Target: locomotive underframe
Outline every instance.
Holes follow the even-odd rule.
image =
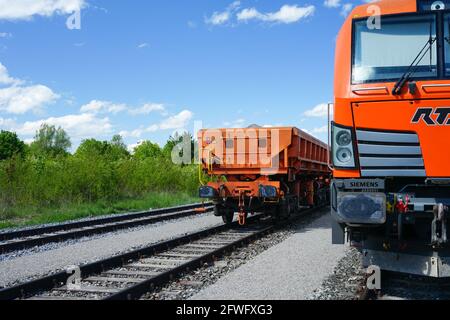
[[[333,243],[340,244],[348,243],[362,251],[364,268],[374,264],[384,270],[435,277],[450,277],[450,228],[449,224],[450,192],[450,185],[433,184],[433,180],[398,178],[388,178],[379,185],[380,179],[338,179],[333,182],[331,189],[331,197],[333,221]],[[386,197],[385,222],[378,224],[350,223],[343,218],[339,216],[338,194],[348,194],[346,193],[366,195],[383,193]],[[383,189],[353,189],[348,187],[353,185],[360,186],[381,186]],[[363,181],[362,185],[357,181]]]
[[[211,193],[216,195],[213,197],[208,197],[215,205],[215,215],[223,217],[224,222],[231,222],[236,212],[245,212],[246,215],[254,213],[260,213],[277,218],[285,218],[304,207],[310,207],[329,202],[329,187],[326,180],[328,176],[303,175],[290,179],[286,176],[282,175],[276,175],[269,178],[264,176],[252,181],[234,181],[209,183],[207,188],[211,188]],[[262,194],[261,188],[268,188],[272,188],[277,191],[271,196],[267,197]]]

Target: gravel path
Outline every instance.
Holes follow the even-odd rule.
[[[327,214],[314,221],[306,226],[299,226],[293,235],[281,243],[260,254],[252,260],[222,278],[214,284],[193,296],[192,299],[229,300],[243,299],[268,300],[292,299],[296,300],[311,299],[317,289],[321,288],[322,284],[333,272],[338,263],[346,254],[346,248],[342,246],[335,246],[331,244],[331,217]]]
[[[151,225],[146,227],[107,234],[101,237],[90,240],[81,240],[62,247],[56,247],[55,249],[42,252],[33,253],[15,258],[0,261],[0,287],[6,287],[58,271],[60,271],[70,265],[78,265],[91,262],[100,259],[105,258],[151,244],[222,224],[222,220],[210,214],[194,217],[190,217]]]

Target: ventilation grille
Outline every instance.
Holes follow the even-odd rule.
[[[382,132],[376,131],[372,131],[357,129],[357,134],[359,157],[362,177],[426,177],[426,173],[419,139],[417,133]]]

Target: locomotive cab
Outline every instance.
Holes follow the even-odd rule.
[[[449,213],[450,201],[450,1],[402,0],[392,1],[385,0],[355,7],[339,33],[336,50],[334,118],[331,128],[332,161],[334,178],[331,188],[331,212],[333,219],[333,243],[343,244],[346,240],[352,245],[361,249],[365,266],[378,265],[381,269],[437,277],[450,277]]]

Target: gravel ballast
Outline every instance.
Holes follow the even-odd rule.
[[[318,300],[354,300],[359,298],[360,293],[365,277],[365,271],[362,267],[362,257],[360,252],[353,248],[348,247],[346,251],[346,255],[339,261],[333,273],[325,280],[320,288],[313,293],[311,299]]]
[[[257,256],[252,260],[224,276],[211,286],[205,288],[193,296],[194,301],[206,299],[211,300],[236,300],[240,299],[273,300],[288,299],[298,300],[311,299],[316,291],[321,288],[322,284],[333,272],[338,263],[346,254],[346,247],[331,245],[331,218],[327,213],[306,226],[299,224],[291,236]]]
[[[221,219],[216,217],[211,214],[204,215],[165,222],[155,224],[145,227],[106,234],[91,240],[85,239],[75,240],[62,247],[59,244],[54,250],[50,249],[46,251],[27,254],[9,258],[0,262],[0,287],[7,287],[33,279],[37,277],[60,271],[71,265],[78,265],[91,262],[152,244],[157,242],[166,240],[190,233],[222,224]]]

